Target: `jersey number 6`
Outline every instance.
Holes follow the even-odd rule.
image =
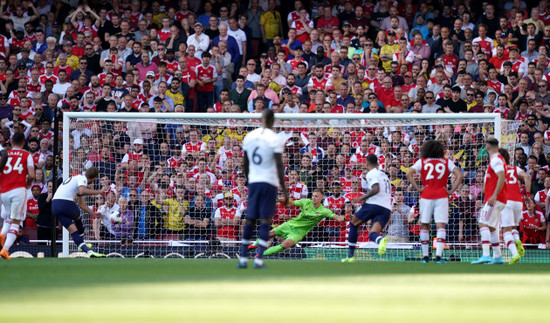
[[[252,162],[257,165],[261,164],[262,162],[262,157],[257,152],[260,147],[256,147],[253,152],[252,157]]]

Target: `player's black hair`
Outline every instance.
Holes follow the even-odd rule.
[[[507,150],[503,148],[500,148],[499,151],[500,155],[504,158],[505,161],[508,165],[510,162],[510,156]]]
[[[493,147],[498,147],[499,145],[499,141],[495,138],[490,138],[486,140],[486,144]]]
[[[378,165],[378,158],[373,154],[369,154],[366,158],[367,165],[368,164],[373,166]]]
[[[262,113],[262,118],[264,122],[265,127],[268,128],[272,128],[272,125],[273,127],[275,117],[273,111],[268,109],[264,109]]]
[[[99,170],[95,167],[91,167],[87,169],[85,174],[86,178],[91,179],[97,178],[99,174]]]
[[[425,142],[421,145],[420,152],[420,157],[423,158],[444,158],[444,147],[442,143],[438,141],[434,140],[429,140]]]
[[[24,133],[20,132],[16,132],[13,136],[12,141],[13,144],[17,146],[21,146],[23,145],[25,141],[25,137]]]

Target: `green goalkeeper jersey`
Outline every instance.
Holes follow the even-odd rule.
[[[301,207],[303,209],[298,216],[287,221],[286,223],[291,227],[296,230],[303,230],[308,232],[316,225],[325,218],[333,219],[334,214],[331,210],[325,207],[321,204],[318,208],[315,208],[311,199],[303,199],[294,201],[295,206]]]

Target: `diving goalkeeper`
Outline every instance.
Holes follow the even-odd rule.
[[[296,206],[301,208],[300,214],[296,217],[289,220],[270,231],[269,234],[270,238],[277,236],[285,239],[280,245],[274,246],[266,250],[263,254],[265,256],[271,255],[292,247],[301,240],[321,221],[326,218],[333,219],[340,222],[344,221],[344,216],[335,215],[331,210],[322,205],[323,195],[320,190],[315,189],[311,199],[289,200],[286,205],[288,207]],[[254,248],[258,242],[256,242],[250,247]]]

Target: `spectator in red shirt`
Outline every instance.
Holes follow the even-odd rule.
[[[384,107],[391,106],[392,101],[394,98],[394,89],[392,86],[393,83],[391,77],[387,76],[383,78],[382,87],[377,88],[376,90],[376,94],[378,99],[384,106]]]

